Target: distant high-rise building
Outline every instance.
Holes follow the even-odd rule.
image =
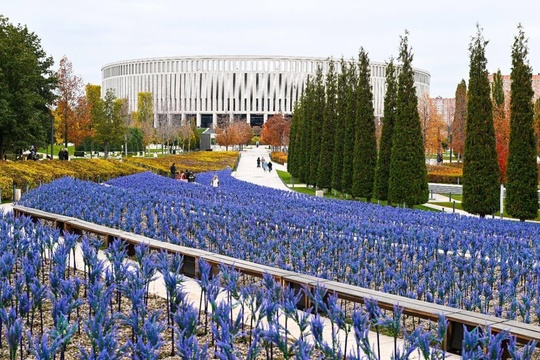
[[[454,118],[455,108],[455,98],[443,98],[439,96],[432,99],[435,103],[438,112],[441,116],[447,127],[450,128]]]
[[[536,101],[540,96],[540,73],[532,76],[532,86],[534,93],[533,101]],[[510,75],[502,75],[503,87],[504,93],[505,91],[505,96],[509,96],[511,89],[511,82]],[[490,74],[489,77],[490,84],[492,83],[494,74]]]

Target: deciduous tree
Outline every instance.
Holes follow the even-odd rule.
[[[442,139],[446,137],[445,130],[445,125],[442,117],[437,110],[436,104],[429,96],[429,94],[425,94],[420,97],[418,106],[420,121],[422,125],[423,141],[425,150],[428,155],[435,154],[440,154],[442,150],[441,143],[442,143]]]
[[[390,201],[397,204],[405,203],[409,207],[427,202],[429,194],[427,179],[427,170],[425,162],[425,151],[423,145],[421,126],[418,111],[418,103],[414,81],[414,73],[412,67],[413,56],[408,44],[408,31],[401,39],[399,58],[401,67],[398,78],[396,113],[390,169],[390,175],[388,195]]]
[[[154,118],[153,101],[151,92],[139,92],[138,95],[137,112],[137,116],[135,124],[141,131],[143,135],[143,141],[145,148],[154,140],[155,135]]]
[[[451,148],[457,157],[459,162],[463,155],[465,144],[467,113],[467,86],[465,80],[463,80],[457,85],[455,96],[455,110],[454,117],[451,128]]]
[[[263,125],[261,133],[261,141],[266,144],[276,147],[280,148],[284,146],[288,146],[289,142],[291,122],[288,118],[284,117],[283,114],[279,113],[269,118]],[[247,134],[251,134],[250,130]]]
[[[540,154],[540,97],[535,101],[534,108],[534,126],[536,139],[537,147],[537,154]]]
[[[532,69],[527,60],[528,50],[528,43],[521,25],[518,25],[518,34],[515,38],[512,50],[511,91],[510,137],[506,187],[507,189],[506,210],[511,216],[516,217],[523,221],[527,219],[535,219],[538,215],[538,169],[536,160],[537,156],[533,125],[534,114],[533,101],[534,92],[532,88]]]
[[[464,155],[463,178],[463,196],[462,205],[464,210],[474,214],[478,214],[482,217],[495,211],[499,203],[499,170],[495,142],[495,134],[493,122],[492,106],[485,53],[487,43],[482,34],[482,30],[478,24],[476,36],[472,40],[469,48],[470,54],[470,63],[466,137]]]
[[[104,122],[105,112],[102,99],[101,98],[101,86],[97,85],[87,84],[85,88],[86,98],[90,115],[91,122],[91,133],[92,137],[90,138],[91,144],[91,154],[93,153],[94,147],[94,141],[95,131],[94,124]]]
[[[103,110],[103,116],[99,117],[98,121],[94,122],[95,138],[103,149],[105,158],[107,158],[111,146],[121,144],[126,132],[126,121],[125,117],[127,102],[117,99],[114,94],[113,90],[108,89],[102,102]]]
[[[501,71],[499,70],[493,77],[492,88],[493,118],[496,141],[496,146],[500,176],[500,183],[503,184],[506,182],[506,171],[509,146],[510,132],[510,114],[508,97],[505,96]]]
[[[56,83],[56,78],[52,69],[53,59],[45,53],[41,46],[41,42],[37,35],[29,30],[26,26],[11,24],[7,18],[0,15],[0,156],[9,147],[13,152],[27,148],[31,145],[40,146],[47,145],[51,130],[50,108],[53,104],[54,96],[53,90]]]
[[[74,142],[68,135],[75,133],[74,129],[78,128],[77,107],[82,104],[82,99],[84,96],[82,78],[74,74],[73,65],[65,55],[60,61],[59,68],[57,73],[58,85],[58,95],[56,104],[57,108],[56,114],[58,117],[58,125],[57,132],[63,135],[62,136],[65,148],[68,146],[68,141]],[[79,134],[73,134],[77,138],[83,137]]]

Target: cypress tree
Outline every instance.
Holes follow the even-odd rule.
[[[356,125],[353,166],[353,187],[352,196],[366,198],[367,202],[370,202],[373,195],[374,182],[377,153],[376,134],[373,101],[373,96],[370,81],[370,68],[369,59],[367,54],[362,47],[359,54],[359,63],[358,68],[359,75],[357,97]]]
[[[347,64],[342,57],[340,64],[341,70],[338,76],[337,83],[337,103],[336,105],[337,119],[335,132],[334,147],[333,168],[332,173],[332,188],[341,192],[342,190],[343,157],[345,130],[345,119],[348,105],[346,96],[347,92],[348,82],[347,78],[348,74],[347,69]]]
[[[492,96],[494,104],[498,106],[504,106],[505,98],[503,83],[502,76],[500,69],[494,74],[493,78],[492,87]]]
[[[346,194],[352,194],[353,170],[354,146],[355,142],[356,120],[356,94],[358,81],[356,65],[352,60],[347,68],[347,83],[346,100],[347,106],[346,113],[342,118],[342,122],[345,132],[343,138],[343,155],[342,178],[342,192]]]
[[[418,111],[418,103],[414,81],[414,73],[412,67],[413,56],[408,44],[408,31],[401,39],[399,58],[402,65],[398,78],[397,100],[396,105],[396,117],[394,127],[393,142],[391,154],[390,171],[388,194],[389,201],[398,204],[406,203],[408,207],[427,202],[429,194],[427,179],[427,172],[421,126]]]
[[[301,100],[295,103],[291,120],[291,124],[289,142],[287,164],[287,171],[294,177],[298,177],[299,173],[298,159],[302,146],[302,118],[302,111]]]
[[[388,188],[390,168],[391,154],[393,139],[394,126],[396,114],[397,88],[395,69],[392,57],[386,68],[386,91],[384,101],[384,117],[382,120],[382,128],[375,177],[374,196],[380,200],[388,200]]]
[[[311,133],[309,161],[306,165],[309,171],[309,175],[307,179],[307,184],[310,185],[319,186],[317,177],[318,171],[319,159],[323,150],[321,145],[324,109],[325,103],[325,91],[324,87],[322,67],[318,65],[314,86],[313,97],[309,112],[310,116]]]
[[[478,25],[477,35],[472,40],[469,48],[470,54],[470,63],[466,134],[464,154],[463,177],[463,191],[462,206],[465,211],[485,217],[486,214],[491,214],[497,209],[499,201],[499,170],[495,142],[495,136],[490,95],[490,89],[487,70],[486,69],[487,61],[485,57],[485,48],[488,42],[483,37],[481,29]]]
[[[508,214],[521,220],[537,218],[538,212],[538,176],[536,143],[533,125],[534,114],[533,103],[534,92],[532,88],[532,70],[527,60],[528,50],[527,42],[521,24],[518,28],[519,33],[515,38],[512,51],[511,89],[510,106],[511,113],[510,118],[510,133],[509,152],[507,168],[507,192],[506,207]]]
[[[302,132],[301,139],[302,137],[300,155],[297,159],[298,163],[298,177],[301,182],[305,182],[306,184],[310,184],[309,179],[309,165],[311,154],[311,136],[312,120],[311,114],[313,106],[314,86],[312,81],[308,79],[305,92],[302,98],[302,108],[301,106],[302,113],[301,115],[302,119],[300,132]]]
[[[330,61],[325,83],[326,99],[324,109],[323,124],[321,138],[321,150],[318,164],[317,185],[321,188],[330,190],[332,187],[332,178],[335,140],[335,132],[338,125],[337,122],[337,81],[334,63],[332,59]]]

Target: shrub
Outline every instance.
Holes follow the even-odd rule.
[[[2,201],[13,198],[13,181],[12,179],[8,177],[4,177],[0,176],[0,193]]]
[[[461,183],[462,175],[462,163],[454,165],[428,165],[428,181],[434,183],[445,183],[456,184]]]
[[[288,159],[288,154],[287,154],[283,152],[271,152],[270,155],[271,160],[276,163],[282,164],[282,165],[286,163]]]

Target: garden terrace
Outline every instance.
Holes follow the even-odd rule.
[[[148,173],[137,174],[112,180],[103,185],[67,178],[44,185],[24,195],[18,204],[146,236],[154,239],[316,277],[410,298],[538,325],[540,318],[540,266],[540,240],[537,236],[539,224],[473,218],[454,215],[374,205],[360,202],[325,199],[260,187],[234,179],[228,170],[218,172],[221,186],[216,190],[209,186],[213,172],[198,174],[196,183],[187,183]]]
[[[404,314],[437,323],[441,315],[446,319],[448,325],[445,337],[440,345],[445,351],[462,351],[463,331],[464,325],[471,329],[488,325],[493,333],[502,333],[507,332],[523,345],[540,339],[540,328],[534,325],[513,321],[473,312],[384,293],[311,276],[296,273],[208,252],[154,240],[146,237],[91,223],[26,207],[16,205],[13,210],[17,216],[27,216],[35,221],[39,220],[52,222],[63,230],[87,236],[98,235],[105,238],[108,247],[113,246],[113,241],[120,240],[126,247],[126,254],[133,256],[136,248],[141,246],[159,253],[166,253],[176,256],[181,255],[183,260],[180,272],[186,276],[201,278],[201,272],[197,266],[203,261],[209,265],[208,272],[214,276],[218,276],[224,266],[237,272],[242,275],[253,276],[263,279],[265,275],[271,275],[274,281],[283,288],[289,287],[301,295],[297,300],[297,307],[301,309],[312,308],[316,302],[311,294],[315,293],[317,288],[323,287],[327,293],[336,295],[337,299],[351,301],[355,310],[367,302],[374,301],[380,309],[393,311],[399,307]],[[329,295],[325,295],[322,301],[327,301]]]

